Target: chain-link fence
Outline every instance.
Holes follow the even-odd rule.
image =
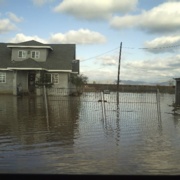
[[[52,92],[58,93],[53,95],[48,95],[48,101],[49,116],[55,118],[55,116],[61,118],[65,119],[69,119],[80,118],[86,120],[90,119],[91,120],[105,120],[109,121],[118,120],[124,120],[128,119],[129,121],[133,120],[137,120],[147,121],[153,119],[158,119],[160,116],[160,101],[158,97],[158,93],[154,91],[150,92],[143,92],[139,93],[133,92],[134,93],[128,92],[121,92],[117,93],[117,92],[104,91],[88,92],[84,92],[78,96],[69,96],[67,92],[71,92],[69,90],[61,89],[56,89]],[[48,94],[49,90],[48,88],[47,93]]]

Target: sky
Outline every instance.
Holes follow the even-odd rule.
[[[11,42],[16,43],[31,40],[35,40],[44,43],[76,44],[76,59],[80,60],[80,73],[88,77],[89,83],[93,82],[100,83],[115,83],[118,75],[118,64],[120,56],[120,80],[142,81],[159,83],[171,80],[180,76],[180,0],[126,0],[124,1],[116,0],[26,0],[0,0],[0,42]],[[119,47],[122,42],[122,48]]]

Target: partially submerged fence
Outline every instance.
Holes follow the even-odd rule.
[[[171,86],[153,85],[126,85],[120,84],[119,87],[119,91],[122,92],[155,92],[158,88],[160,93],[167,93],[174,94],[175,92],[175,86]],[[102,90],[107,89],[111,91],[112,93],[113,91],[116,92],[117,90],[117,85],[115,84],[87,84],[84,89],[86,92],[97,91],[104,91]]]
[[[89,119],[110,121],[117,120],[126,120],[130,121],[143,120],[149,121],[147,120],[157,119],[159,120],[161,118],[160,113],[160,102],[159,93],[156,91],[136,93],[124,92],[119,92],[119,98],[117,101],[117,92],[100,91],[90,92],[84,92],[79,96],[71,96],[68,94],[69,90],[61,89],[55,89],[53,92],[57,92],[53,95],[48,95],[48,106],[49,116],[53,118],[58,116],[60,118],[67,119],[80,118],[84,120],[84,121],[88,121]],[[50,89],[47,89],[47,94],[49,93]]]

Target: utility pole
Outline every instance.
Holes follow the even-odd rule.
[[[119,60],[118,65],[118,69],[117,82],[117,104],[119,104],[119,88],[120,76],[120,72],[121,58],[122,45],[122,41],[120,44]]]

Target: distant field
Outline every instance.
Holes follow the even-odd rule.
[[[157,91],[158,88],[161,94],[162,93],[169,93],[174,94],[175,92],[175,86],[162,86],[156,85],[158,86],[144,85],[119,85],[119,91],[122,92],[152,92]],[[116,91],[117,89],[117,85],[115,84],[86,84],[84,90],[87,91],[98,91],[107,90],[107,89],[111,91]]]

